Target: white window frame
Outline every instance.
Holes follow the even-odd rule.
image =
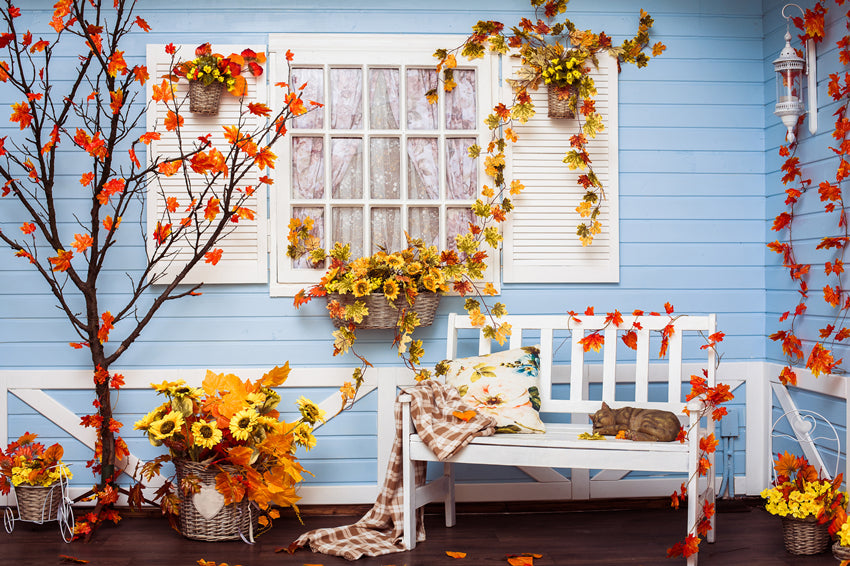
[[[270,85],[289,80],[287,76],[280,76],[286,71],[285,54],[290,49],[294,55],[293,65],[305,67],[322,65],[339,67],[364,65],[389,67],[405,65],[419,67],[433,67],[437,64],[433,54],[438,47],[452,48],[461,44],[466,37],[459,35],[434,35],[412,36],[359,34],[355,35],[331,34],[271,34],[269,38],[270,65]],[[292,296],[300,290],[318,282],[325,269],[293,269],[286,254],[288,225],[290,217],[291,157],[292,128],[273,150],[279,156],[270,198],[271,270],[270,292],[272,296]],[[463,137],[477,136],[479,145],[489,143],[489,132],[483,120],[492,110],[494,95],[499,83],[498,58],[489,56],[472,62],[459,61],[458,69],[475,68],[477,80],[477,109],[478,129],[457,134]],[[500,285],[500,251],[487,247],[489,257],[486,277],[498,290]],[[451,132],[401,129],[402,152],[406,151],[406,137],[454,137]],[[482,158],[476,161],[479,194],[486,179]],[[272,87],[271,102],[274,112],[278,111],[283,100],[279,89]],[[445,149],[440,143],[441,189],[445,183]],[[427,206],[439,206],[444,219],[450,201],[441,200]],[[404,208],[409,201],[391,200],[381,203]],[[331,202],[329,186],[326,182],[326,196],[319,206],[326,206]],[[405,116],[404,91],[402,86],[400,116]],[[445,223],[441,222],[440,242],[446,242]],[[325,234],[328,239],[331,220],[326,213]],[[329,125],[330,105],[325,103],[325,123]],[[441,114],[445,99],[442,90],[438,89]],[[368,139],[368,130],[352,130],[353,135],[362,134]],[[327,143],[330,137],[329,129],[323,129],[324,135]],[[364,123],[368,118],[368,108],[363,109]],[[365,254],[370,249],[367,237]],[[415,200],[413,204],[426,204]],[[402,168],[402,178],[407,172]],[[327,171],[330,163],[324,163]],[[346,133],[338,130],[337,135]]]

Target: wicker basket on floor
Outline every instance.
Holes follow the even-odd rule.
[[[832,546],[832,551],[833,555],[837,560],[841,561],[846,560],[850,560],[850,547],[846,546],[842,546],[839,542],[835,542]]]
[[[204,115],[216,115],[218,112],[221,98],[224,87],[223,83],[216,81],[211,82],[208,86],[199,81],[194,80],[189,82],[190,108],[191,112]]]
[[[19,516],[21,520],[38,523],[57,520],[60,505],[62,501],[62,488],[58,481],[48,486],[19,485],[15,487],[15,494],[17,499]]]
[[[177,489],[180,502],[179,524],[181,534],[187,538],[205,541],[222,541],[244,539],[252,539],[258,532],[258,521],[259,515],[247,499],[237,503],[225,505],[212,517],[208,518],[200,513],[193,500],[194,494],[184,496],[181,489]],[[200,463],[186,460],[174,460],[177,473],[178,487],[184,478],[190,475],[196,476],[204,486],[214,488],[216,484],[215,477],[221,470],[236,473],[236,467],[225,465],[209,468]]]
[[[790,517],[782,517],[783,540],[786,549],[789,553],[797,555],[810,555],[824,552],[829,546],[831,541],[827,524],[818,523],[816,518],[812,517],[801,519]]]
[[[570,96],[566,98],[560,98],[558,95],[559,89],[547,87],[548,107],[548,118],[565,119],[572,119],[576,117],[569,106]],[[571,95],[575,92],[574,88],[570,86],[570,91]]]
[[[379,329],[396,328],[401,309],[409,308],[406,300],[402,298],[397,299],[393,304],[389,303],[382,294],[364,296],[358,298],[351,294],[341,294],[332,293],[327,296],[327,301],[338,300],[342,306],[347,306],[359,300],[365,302],[369,313],[361,323],[354,325],[359,329]],[[418,314],[420,321],[420,326],[430,326],[433,322],[440,300],[441,295],[430,292],[419,292],[411,308]],[[346,321],[336,318],[331,318],[336,328],[347,325]]]

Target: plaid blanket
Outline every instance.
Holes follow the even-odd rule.
[[[343,557],[353,561],[364,555],[376,556],[405,550],[402,543],[403,526],[402,483],[401,404],[396,400],[394,412],[396,431],[384,484],[372,509],[356,523],[340,527],[316,529],[303,534],[293,542],[290,548],[297,548],[308,545],[312,551]],[[493,435],[495,428],[495,420],[488,416],[477,414],[468,421],[464,421],[452,415],[454,411],[466,412],[470,408],[464,404],[454,388],[433,380],[427,380],[405,391],[412,396],[411,415],[416,430],[420,437],[441,460],[450,457],[476,437]],[[417,462],[415,469],[416,485],[422,485],[425,480],[426,462]],[[417,522],[417,541],[426,540],[420,507]]]

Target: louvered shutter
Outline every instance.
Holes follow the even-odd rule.
[[[594,170],[603,184],[606,196],[600,217],[603,229],[590,246],[583,247],[575,231],[581,219],[576,209],[585,191],[577,183],[578,171],[572,171],[561,161],[569,148],[569,137],[578,133],[576,120],[547,118],[546,88],[530,92],[537,114],[525,124],[513,127],[520,141],[510,145],[508,179],[520,179],[526,189],[514,199],[515,208],[506,223],[503,259],[505,282],[619,282],[617,95],[617,60],[606,54],[599,57],[599,68],[592,73],[598,92],[595,106],[602,116],[606,129],[589,142],[589,151]],[[505,58],[507,65],[505,76],[512,76],[519,64],[517,58]],[[506,90],[501,98],[509,100],[510,92]]]
[[[265,185],[260,185],[244,205],[255,212],[254,220],[240,219],[233,228],[216,246],[224,251],[217,265],[199,262],[183,282],[214,284],[237,283],[268,283],[267,203]],[[211,134],[212,144],[226,154],[223,126],[236,124],[240,108],[238,99],[226,92],[222,94],[219,113],[213,117],[188,112],[188,100],[182,115],[186,118],[181,133],[185,145],[193,143],[198,137]],[[152,233],[165,208],[164,198],[175,196],[180,204],[179,212],[188,204],[183,176],[179,173],[170,177],[160,176],[157,182],[150,183],[147,206],[148,234]],[[176,133],[165,130],[164,121],[167,111],[164,104],[151,102],[148,108],[146,124],[147,131],[158,131],[163,137],[149,146],[149,161],[156,156],[178,155]],[[161,84],[162,77],[170,72],[171,59],[163,45],[147,45],[147,65],[151,76],[147,89],[147,100],[151,100],[152,86]],[[266,102],[266,71],[259,77],[254,77],[248,72],[245,76],[248,86],[245,102]],[[239,53],[247,47],[257,52],[265,52],[265,46],[213,45],[213,51],[224,54]],[[182,266],[190,251],[187,244],[165,272],[164,282]],[[242,187],[256,186],[259,178],[264,172],[253,166],[238,185]],[[185,60],[194,56],[194,46],[183,45],[178,52]],[[184,97],[189,87],[186,81],[179,81],[177,93],[178,99]],[[264,118],[252,117],[253,122],[248,124],[247,131],[253,130]]]

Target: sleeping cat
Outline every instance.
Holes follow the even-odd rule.
[[[675,440],[679,433],[681,426],[678,418],[674,413],[667,411],[629,407],[612,409],[603,401],[602,408],[591,416],[594,433],[614,436],[621,431],[625,431],[628,439],[642,441],[658,441],[669,442]]]

